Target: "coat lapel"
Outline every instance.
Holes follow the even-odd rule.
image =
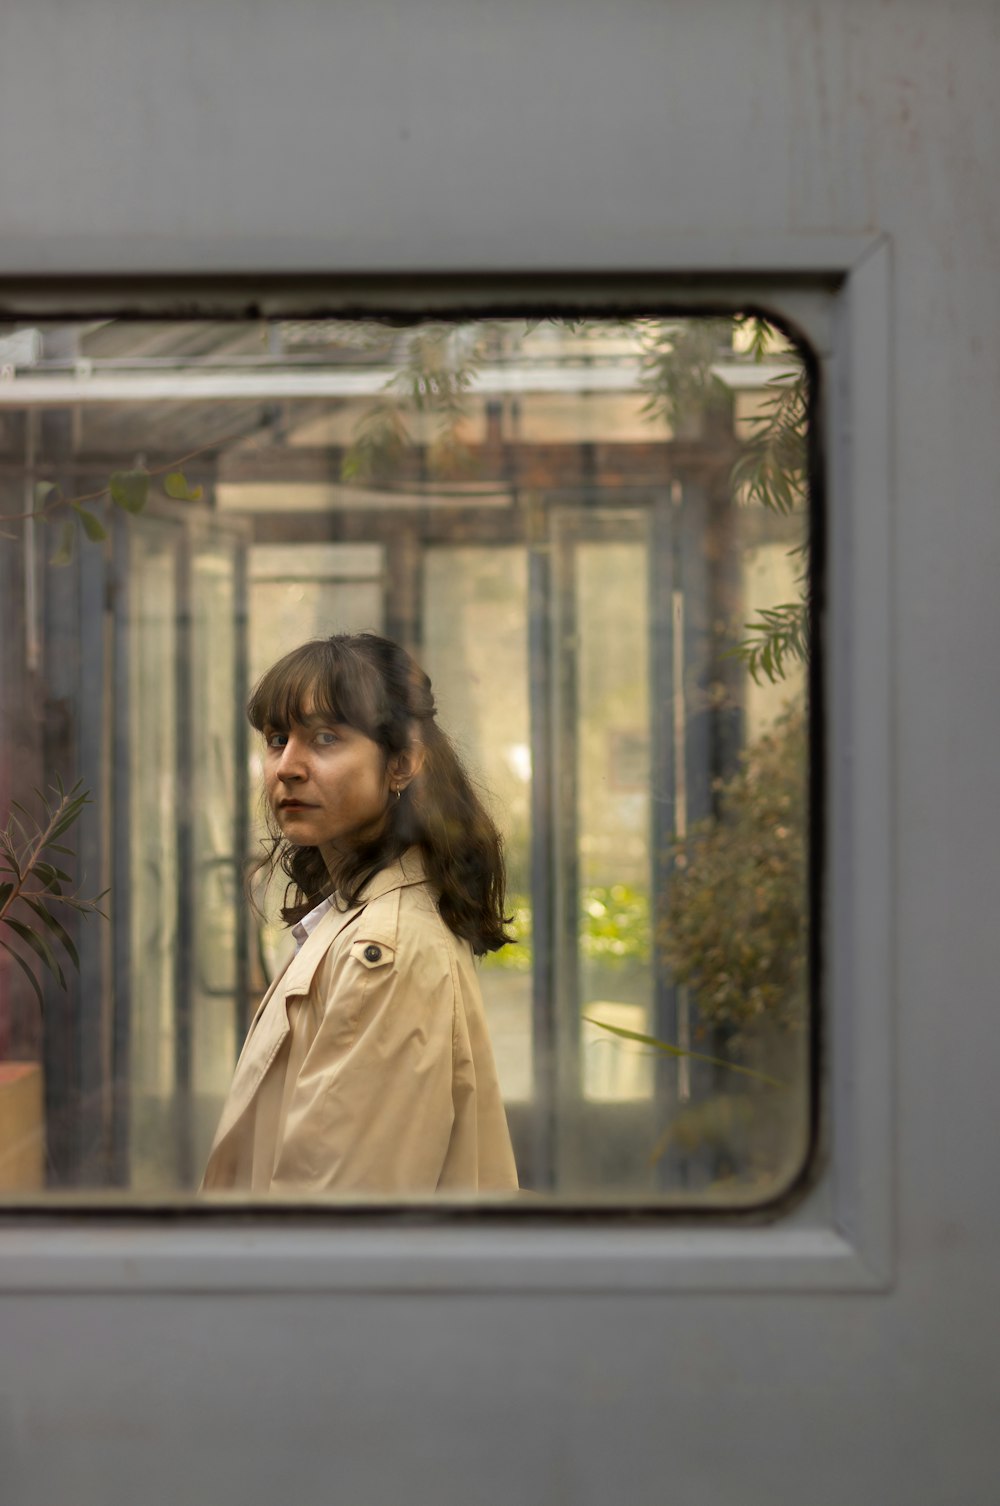
[[[307,993],[316,969],[335,937],[365,909],[363,904],[346,911],[331,909],[273,980],[254,1017],[238,1061],[231,1086],[214,1139],[213,1149],[217,1148],[247,1111],[289,1033],[287,1000]]]
[[[297,954],[293,954],[269,987],[254,1017],[236,1067],[233,1080],[216,1133],[210,1158],[247,1112],[290,1032],[287,1008],[287,1000],[308,993],[318,965],[338,935],[360,916],[371,902],[407,885],[423,882],[425,877],[419,853],[411,849],[398,861],[376,875],[364,891],[360,903],[345,911],[331,908],[308,937]]]

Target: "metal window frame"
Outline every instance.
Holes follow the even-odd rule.
[[[500,1207],[444,1208],[439,1216],[361,1208],[307,1218],[301,1209],[235,1208],[217,1217],[135,1206],[116,1218],[92,1207],[65,1218],[43,1209],[6,1219],[0,1230],[0,1290],[188,1292],[670,1292],[886,1290],[893,1280],[893,1227],[892,716],[892,507],[890,369],[891,259],[885,237],[818,236],[752,244],[680,242],[663,247],[655,269],[563,276],[548,272],[406,279],[191,279],[180,289],[144,279],[32,282],[0,288],[0,317],[84,316],[92,311],[216,316],[338,310],[358,315],[383,310],[511,313],[531,305],[596,314],[668,304],[672,309],[751,306],[789,321],[807,337],[823,368],[828,452],[825,554],[825,735],[820,757],[825,769],[823,962],[825,1151],[810,1184],[779,1219],[705,1221],[665,1211],[621,1218],[614,1209],[526,1209],[527,1219],[507,1218]]]

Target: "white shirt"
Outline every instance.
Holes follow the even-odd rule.
[[[311,933],[334,904],[334,896],[330,895],[321,901],[298,922],[291,929],[291,934],[296,943],[296,952],[298,952]]]

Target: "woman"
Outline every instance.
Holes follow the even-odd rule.
[[[401,647],[373,634],[311,641],[281,659],[255,687],[247,714],[264,739],[265,792],[273,823],[269,863],[288,874],[293,901],[282,910],[299,948],[271,986],[250,1027],[208,1161],[202,1188],[260,1193],[345,1193],[398,1195],[514,1191],[516,1171],[473,958],[504,945],[504,870],[500,836],[475,794],[447,737],[438,729],[429,679]]]

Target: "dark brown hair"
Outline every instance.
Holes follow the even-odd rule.
[[[455,934],[469,941],[477,954],[496,950],[511,940],[504,927],[505,868],[500,834],[476,793],[448,737],[438,728],[430,679],[402,647],[373,633],[310,640],[281,659],[263,676],[250,697],[247,717],[258,731],[286,732],[309,712],[355,727],[380,746],[386,759],[420,742],[425,752],[422,766],[399,797],[389,801],[379,834],[358,844],[335,875],[338,900],[347,907],[356,903],[367,881],[411,846],[420,848],[427,876],[438,891],[441,916]],[[292,925],[334,888],[320,849],[289,843],[269,819],[270,846],[257,868],[281,869],[291,881],[292,903],[283,905],[282,917]]]

